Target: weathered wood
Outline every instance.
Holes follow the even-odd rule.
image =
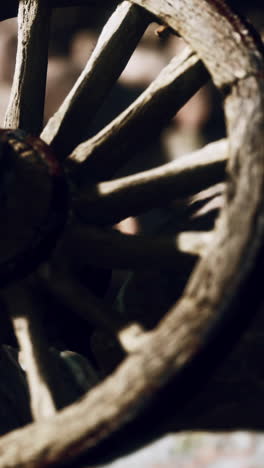
[[[127,217],[137,215],[156,206],[160,206],[168,201],[189,196],[209,186],[222,181],[225,177],[225,168],[227,159],[228,145],[226,139],[210,144],[201,149],[177,159],[162,166],[133,175],[111,181],[103,182],[89,186],[80,191],[74,202],[74,208],[83,221],[98,224],[114,224]]]
[[[59,158],[64,159],[74,147],[77,144],[84,138],[89,124],[94,117],[100,106],[123,70],[134,50],[137,44],[151,20],[151,16],[135,5],[131,5],[128,1],[124,1],[113,14],[105,26],[99,38],[97,45],[78,80],[56,113],[52,116],[41,134],[42,139],[47,143],[52,145],[53,149],[57,152]],[[109,57],[111,57],[111,66],[109,66]]]
[[[94,446],[137,416],[149,400],[203,350],[209,336],[216,338],[224,322],[228,324],[224,340],[213,340],[219,347],[216,354],[209,352],[206,357],[214,368],[214,359],[223,357],[228,333],[231,339],[243,321],[239,311],[252,316],[252,308],[246,309],[251,298],[255,307],[262,296],[261,292],[262,284],[257,283],[257,268],[262,267],[264,252],[263,245],[264,225],[263,189],[264,185],[263,142],[264,113],[263,56],[246,27],[232,13],[221,0],[136,0],[139,4],[155,14],[172,28],[179,31],[204,61],[217,85],[226,91],[225,111],[230,142],[230,160],[226,200],[217,224],[214,238],[194,272],[182,299],[175,305],[156,329],[146,334],[136,351],[130,355],[116,371],[81,400],[44,423],[34,424],[3,437],[0,442],[0,466],[38,467],[40,460],[43,467],[66,462],[84,450]],[[182,406],[184,399],[189,397],[203,375],[202,369],[198,366],[199,372],[194,373],[188,387],[182,387],[184,381],[180,379],[173,395],[175,404]],[[239,293],[245,305],[236,308]],[[206,358],[197,362],[206,364]]]
[[[95,371],[86,359],[73,353],[76,365],[72,364],[70,354],[61,354],[57,351],[49,347],[49,343],[45,336],[41,318],[38,314],[37,305],[32,294],[33,276],[30,281],[25,281],[5,289],[2,293],[2,297],[7,307],[19,347],[19,362],[25,373],[29,396],[27,403],[30,407],[33,420],[38,421],[51,417],[57,410],[71,403],[81,396],[83,392],[96,384],[97,380]],[[24,403],[21,410],[22,414],[28,407]],[[21,389],[17,387],[17,392],[23,391],[23,386],[21,381]],[[19,368],[17,378],[19,384]]]
[[[66,162],[74,177],[87,175],[91,180],[106,180],[112,177],[116,171],[132,157],[138,149],[143,150],[145,146],[153,140],[153,135],[157,136],[175,114],[200,88],[208,79],[208,74],[198,57],[187,47],[180,55],[176,57],[162,70],[158,76],[138,98],[123,112],[96,135],[76,147]],[[77,163],[75,168],[71,163]]]
[[[42,127],[46,82],[48,51],[50,17],[51,11],[45,0],[29,0],[31,1],[20,0],[19,4],[18,19],[18,44],[15,70],[9,103],[5,117],[4,124],[5,128],[20,128],[33,134],[38,135]]]
[[[37,316],[35,312],[30,293],[31,292],[20,286],[9,287],[5,292],[5,296],[11,318],[20,349],[20,361],[26,373],[30,396],[30,402],[32,415],[33,419],[37,421],[54,415],[56,411],[55,395],[56,389],[52,382],[54,372],[52,359],[49,359],[48,347],[43,334],[39,325]]]

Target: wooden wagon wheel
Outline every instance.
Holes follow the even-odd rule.
[[[143,193],[146,199],[157,185],[168,197],[175,193],[167,189],[167,183],[174,186],[180,171],[191,169],[187,161],[185,168],[177,168],[163,177],[151,174],[146,184],[136,177],[132,181],[100,182],[110,177],[129,152],[129,147],[139,126],[148,119],[153,123],[152,131],[177,110],[177,104],[170,107],[168,99],[187,75],[199,70],[200,82],[182,93],[181,106],[205,80],[206,73],[197,57],[201,58],[216,85],[223,91],[228,137],[229,158],[225,201],[212,236],[191,276],[183,295],[155,330],[141,335],[130,345],[124,340],[128,355],[113,374],[95,387],[80,401],[50,417],[3,437],[0,441],[0,454],[1,466],[50,466],[69,461],[87,449],[91,449],[140,415],[174,379],[175,399],[179,399],[178,406],[191,395],[196,384],[213,368],[239,333],[252,314],[247,305],[256,308],[262,297],[258,275],[263,259],[263,126],[263,53],[261,45],[244,22],[231,11],[222,0],[135,0],[120,5],[105,28],[92,57],[78,82],[57,113],[42,132],[41,137],[52,146],[75,183],[86,170],[90,179],[89,188],[73,189],[74,199],[72,206],[73,213],[83,218],[81,226],[69,221],[63,235],[67,246],[70,242],[93,243],[87,254],[104,264],[106,258],[100,259],[100,245],[95,249],[97,240],[122,246],[122,257],[127,254],[127,261],[131,266],[131,249],[150,265],[153,258],[151,249],[162,251],[160,258],[182,258],[183,253],[178,249],[168,250],[143,244],[137,239],[128,245],[125,236],[116,237],[101,230],[88,227],[89,223],[98,223],[98,212],[102,224],[110,224],[131,213],[136,213]],[[181,35],[196,53],[185,52],[182,58],[172,64],[130,109],[96,136],[78,146],[82,132],[82,125],[75,123],[81,105],[87,107],[87,123],[118,76],[152,17],[150,13]],[[19,5],[19,39],[18,56],[10,107],[7,114],[6,126],[38,133],[41,127],[44,90],[43,70],[46,66],[49,7],[41,0],[21,1]],[[197,165],[190,164],[195,175],[203,173],[203,166],[223,167],[227,143],[215,143],[219,156],[212,161],[203,150]],[[46,385],[50,393],[47,403],[49,414],[53,412],[52,391],[47,379]],[[24,298],[24,288],[15,284],[11,289],[11,295],[15,292]],[[109,69],[106,59],[114,49],[113,66]],[[128,210],[120,209],[120,200],[129,206]],[[108,252],[108,264],[113,263],[113,256]],[[31,386],[32,396],[35,390],[33,382]],[[159,114],[154,113],[158,102]],[[32,86],[32,79],[36,80],[37,86]],[[208,359],[208,349],[213,359]],[[6,294],[10,299],[10,289]],[[36,408],[35,417],[39,416]]]

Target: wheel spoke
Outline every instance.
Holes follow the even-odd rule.
[[[133,216],[166,203],[168,201],[186,197],[223,180],[225,176],[225,170],[228,149],[226,139],[210,144],[201,149],[162,166],[130,176],[107,182],[102,182],[83,189],[74,203],[74,208],[83,221],[98,224],[114,224],[129,216]]]
[[[81,75],[68,95],[56,113],[51,118],[43,131],[41,136],[44,141],[52,146],[57,152],[60,159],[65,158],[78,142],[82,140],[92,119],[126,65],[142,35],[151,21],[151,17],[147,13],[136,6],[124,1],[115,11],[105,26],[100,36],[96,47]],[[109,55],[111,58],[111,66],[109,66]]]
[[[33,419],[38,421],[54,415],[56,411],[56,400],[58,399],[61,389],[59,389],[55,378],[56,374],[52,357],[49,353],[48,346],[44,335],[40,325],[34,305],[32,301],[32,296],[26,285],[13,286],[5,290],[4,296],[8,305],[10,315],[16,336],[19,344],[21,357],[20,362],[25,370],[29,389],[31,410]]]
[[[33,134],[38,135],[42,127],[46,81],[48,50],[50,17],[51,11],[45,0],[29,0],[31,1],[20,0],[18,14],[18,42],[16,64],[12,88],[8,107],[5,118],[4,126],[7,128],[20,128]]]
[[[86,227],[82,226],[70,228],[64,238],[65,250],[70,258],[74,259],[75,263],[83,266],[87,264],[94,265],[105,268],[126,269],[171,268],[180,273],[184,270],[192,267],[197,256],[186,252],[186,243],[178,242],[178,236],[157,236],[153,237],[149,236],[125,234],[115,230],[106,231],[102,229],[93,227]],[[185,245],[184,251],[180,250],[182,245]],[[191,244],[193,240],[190,244],[190,250],[192,250]]]
[[[197,234],[184,232],[180,235],[161,238],[130,236],[101,228],[80,225],[73,214],[60,241],[70,260],[83,264],[88,263],[98,266],[114,266],[118,268],[171,268],[179,275],[196,264],[182,295],[153,330],[142,333],[137,343],[125,345],[130,353],[112,374],[94,388],[79,401],[45,421],[33,424],[2,437],[0,441],[0,466],[42,467],[67,463],[88,449],[89,464],[99,464],[103,457],[107,458],[140,445],[145,436],[148,441],[167,429],[187,427],[183,411],[191,412],[191,429],[195,424],[190,401],[212,375],[250,322],[263,300],[261,275],[264,259],[264,216],[263,197],[264,177],[263,154],[264,102],[264,58],[262,48],[245,23],[236,16],[222,0],[131,0],[133,4],[143,7],[181,35],[197,54],[188,53],[178,63],[172,74],[164,72],[160,76],[166,85],[167,95],[163,94],[162,83],[157,81],[132,106],[97,135],[74,150],[68,162],[73,177],[78,177],[89,168],[90,182],[95,183],[107,179],[134,154],[137,143],[133,141],[143,125],[150,128],[147,140],[162,127],[162,122],[171,116],[206,80],[204,69],[197,57],[201,58],[208,69],[214,82],[225,94],[224,106],[227,128],[229,157],[224,198],[214,231]],[[226,413],[244,388],[243,375],[252,381],[252,373],[246,371],[237,377],[237,394],[232,393],[233,377],[238,367],[229,361],[225,376],[228,383],[220,396],[221,404],[227,401],[226,392],[230,391]],[[128,180],[94,185],[93,190],[103,190],[112,195],[124,190],[122,200],[127,196]],[[198,67],[200,80],[184,88],[186,76]],[[214,404],[214,396],[210,390],[206,408],[213,406],[213,427],[218,409]],[[249,404],[248,387],[241,400]],[[176,90],[181,91],[178,104],[174,103]],[[140,186],[140,175],[131,179]],[[156,92],[156,101],[150,94],[150,89]],[[144,95],[150,103],[144,104]],[[236,364],[242,360],[236,355]],[[241,413],[237,418],[241,425]],[[223,413],[220,417],[223,426]]]
[[[166,125],[173,116],[203,84],[207,81],[209,76],[202,64],[189,48],[186,48],[179,57],[175,57],[168,66],[164,68],[158,76],[140,96],[137,100],[94,137],[79,145],[72,153],[68,161],[69,166],[76,175],[87,173],[92,180],[105,180],[113,176],[115,172],[134,155],[137,149],[143,149],[145,144],[153,140],[153,135],[157,135]]]

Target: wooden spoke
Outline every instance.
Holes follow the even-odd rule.
[[[96,265],[100,267],[122,269],[172,268],[176,271],[181,272],[184,268],[192,266],[195,260],[193,256],[180,251],[179,244],[177,240],[177,236],[159,237],[155,237],[125,234],[115,230],[106,231],[95,227],[85,227],[81,226],[70,229],[64,235],[65,249],[68,253],[69,257],[79,265],[86,265],[84,264]]]
[[[151,17],[135,5],[131,5],[128,1],[124,1],[118,7],[105,26],[99,38],[97,45],[81,75],[68,95],[56,113],[51,118],[47,124],[41,135],[42,139],[53,147],[57,153],[60,159],[65,158],[78,142],[83,139],[89,124],[100,106],[127,63],[137,44],[145,30],[151,21]],[[111,55],[111,67],[108,60]],[[83,114],[82,120],[78,117]]]
[[[187,47],[179,57],[175,57],[133,104],[95,136],[77,146],[70,156],[69,161],[80,163],[80,167],[73,168],[69,165],[72,171],[83,175],[84,169],[91,180],[106,180],[114,175],[116,170],[130,159],[138,148],[142,149],[144,145],[152,140],[154,134],[158,134],[174,115],[187,101],[208,79],[208,74],[196,55]]]
[[[53,274],[49,281],[45,281],[45,285],[47,289],[58,297],[60,301],[64,303],[67,306],[71,306],[79,316],[95,327],[106,329],[108,331],[113,334],[120,326],[120,324],[111,313],[111,307],[103,303],[103,301],[98,298],[86,287],[81,284],[73,275],[67,274]]]
[[[8,107],[5,118],[4,124],[6,128],[21,128],[33,134],[38,135],[42,127],[46,80],[50,17],[51,11],[45,0],[29,0],[31,1],[20,0],[18,14],[18,42],[15,73]]]
[[[20,362],[26,373],[29,390],[32,416],[34,420],[41,420],[52,416],[56,411],[56,401],[59,396],[55,378],[56,373],[52,359],[49,353],[46,341],[35,311],[31,296],[30,291],[21,285],[12,287],[5,291],[5,298],[8,305],[11,318],[20,349]]]
[[[104,63],[118,38],[122,43],[113,55],[113,63],[107,79],[112,86],[150,20],[150,14],[182,36],[189,46],[179,58],[175,58],[133,104],[97,135],[76,147],[65,164],[69,176],[75,181],[90,183],[73,202],[71,215],[54,255],[67,251],[68,262],[115,268],[171,269],[176,277],[187,270],[192,272],[182,295],[155,327],[149,331],[132,326],[118,334],[128,354],[114,371],[80,400],[55,414],[54,396],[48,383],[52,365],[45,378],[44,411],[34,410],[35,417],[54,415],[3,436],[0,440],[0,467],[28,468],[55,466],[69,463],[87,450],[90,465],[100,463],[103,457],[110,459],[116,453],[131,449],[131,433],[134,448],[142,443],[142,430],[146,441],[157,436],[166,428],[173,429],[200,427],[203,398],[215,409],[213,393],[219,391],[219,382],[209,379],[249,324],[263,301],[262,282],[264,255],[264,160],[263,130],[264,126],[264,54],[261,42],[223,0],[131,0],[120,5],[109,22],[83,75],[61,108],[61,117],[49,123],[43,134],[47,141],[61,149],[61,159],[79,142],[80,135],[75,128],[75,110],[84,85],[91,83],[96,102],[93,108],[85,98],[88,116],[97,109],[104,93],[109,91],[100,83],[100,73],[106,73],[107,67]],[[208,71],[216,86],[222,91],[228,138],[170,165],[120,180],[109,181],[117,169],[132,156],[139,147],[149,141],[208,78]],[[112,222],[139,210],[143,197],[148,208],[152,196],[158,204],[158,194],[165,200],[206,186],[205,172],[213,178],[207,184],[222,180],[227,152],[228,156],[225,192],[214,230],[209,232],[187,232],[162,238],[131,236],[78,221],[77,210],[88,221]],[[33,407],[40,407],[41,370],[49,358],[42,351],[42,340],[32,333],[31,305],[25,290],[14,284],[6,293],[18,339],[25,352]],[[244,353],[236,349],[236,360],[221,371],[227,382],[219,398],[220,406],[231,396],[231,405],[236,399],[233,388],[234,375]],[[98,305],[68,276],[68,301],[75,294],[92,306],[94,314]],[[28,24],[23,6],[37,4],[37,0],[21,1],[19,11],[23,32]],[[11,122],[33,125],[28,117],[15,117],[15,111],[10,107]],[[14,83],[21,83],[23,59],[20,51]],[[14,12],[17,3],[13,0],[3,8],[2,18]],[[250,399],[250,385],[246,385],[246,397],[238,397],[245,407]],[[68,0],[51,0],[50,6],[68,6]],[[105,311],[99,307],[99,321],[106,329]],[[14,109],[19,111],[31,102],[31,98],[22,105],[18,99]],[[241,373],[235,387],[245,390]],[[196,394],[203,384],[209,398]],[[28,95],[23,85],[17,96]],[[172,413],[176,414],[173,426],[168,424]],[[80,0],[79,4],[91,5],[90,0]],[[127,39],[124,33],[129,26],[131,37]],[[60,293],[60,277],[54,287]],[[253,381],[252,375],[246,371],[247,380]],[[243,343],[250,342],[250,337],[243,336]],[[134,427],[142,428],[139,436]],[[86,313],[81,305],[78,313]],[[193,421],[193,413],[199,416]],[[73,127],[72,135],[67,132]],[[241,424],[241,410],[238,418]]]
[[[75,201],[74,206],[76,212],[84,221],[97,224],[114,224],[129,216],[133,216],[177,198],[183,198],[221,181],[224,179],[228,148],[226,139],[210,144],[195,152],[177,159],[165,165],[134,175],[111,181],[99,183],[83,189]]]
[[[119,2],[118,0],[100,0],[100,2],[95,2],[95,0],[48,0],[47,2],[50,7],[54,8],[63,7],[84,6],[88,6],[92,9],[104,9],[108,8],[110,10],[114,9]],[[0,16],[0,21],[17,16],[19,0],[9,0],[1,5]]]

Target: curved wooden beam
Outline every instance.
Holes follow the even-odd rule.
[[[212,337],[218,337],[223,325],[228,325],[227,332],[236,333],[245,317],[253,314],[248,308],[247,287],[252,294],[254,305],[261,299],[262,282],[257,282],[257,268],[261,266],[264,258],[264,207],[263,200],[264,178],[264,146],[263,142],[264,110],[263,54],[247,27],[233,14],[222,0],[135,0],[137,4],[143,6],[181,34],[200,56],[208,68],[216,85],[226,91],[225,108],[231,155],[225,204],[217,223],[214,239],[196,268],[183,297],[169,312],[157,329],[147,335],[136,351],[127,358],[112,375],[80,401],[45,422],[32,425],[3,437],[0,443],[0,466],[39,467],[39,459],[43,467],[62,463],[93,447],[108,436],[135,418],[150,401],[169,381],[198,356],[207,358],[215,367],[217,354],[222,359],[227,339],[226,333],[223,339],[214,341],[221,347],[215,353],[203,356],[205,345],[209,343]],[[179,379],[176,390],[184,400],[197,388],[197,382],[203,374],[199,366],[186,388]],[[180,398],[176,392],[174,402]],[[177,406],[183,406],[181,398]],[[239,292],[242,300],[239,306]],[[195,364],[201,366],[201,359]]]

